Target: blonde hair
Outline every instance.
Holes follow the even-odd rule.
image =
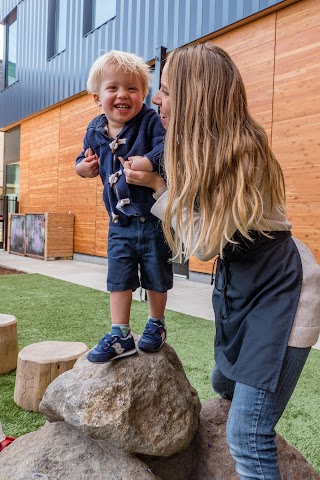
[[[87,82],[87,92],[93,94],[98,94],[101,81],[101,77],[103,72],[106,67],[112,64],[117,65],[119,69],[129,72],[140,77],[142,83],[143,95],[147,96],[151,83],[151,74],[149,65],[145,63],[143,59],[134,54],[115,50],[111,50],[96,59],[90,70]]]
[[[164,159],[168,185],[168,200],[163,217],[163,229],[169,244],[175,254],[179,256],[183,253],[187,259],[198,250],[205,254],[217,246],[222,256],[223,246],[236,229],[250,241],[250,230],[256,230],[262,233],[271,229],[263,218],[264,207],[275,208],[284,213],[285,207],[285,189],[282,171],[269,146],[267,136],[263,128],[251,117],[248,111],[246,93],[240,73],[228,54],[220,48],[209,43],[181,47],[170,54],[167,67],[169,93],[171,101],[171,110],[168,130],[166,135]],[[194,212],[200,213],[199,235],[195,243],[194,236]],[[176,219],[176,236],[171,229],[171,222],[173,214]],[[235,227],[231,233],[230,225]]]

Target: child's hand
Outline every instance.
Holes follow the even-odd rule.
[[[143,156],[132,156],[127,159],[131,162],[131,169],[137,171],[143,171],[152,172],[153,170],[152,164],[148,158]]]
[[[88,148],[85,153],[85,157],[81,162],[76,165],[75,169],[77,174],[83,177],[89,178],[93,178],[99,175],[99,160],[96,154],[95,155],[91,148]]]
[[[136,185],[148,187],[156,191],[165,186],[165,183],[161,176],[157,172],[136,171],[131,168],[131,160],[125,161],[122,157],[118,157],[123,167],[126,178],[127,183]]]

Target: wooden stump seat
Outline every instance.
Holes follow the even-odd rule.
[[[47,387],[57,376],[72,368],[77,359],[88,350],[87,346],[83,343],[79,342],[45,341],[46,342],[34,343],[24,348],[18,353],[18,358],[14,396],[15,403],[25,410],[38,411],[40,403]]]
[[[17,323],[16,318],[12,315],[0,314],[0,375],[7,373],[16,368],[17,364],[18,349],[17,330]]]

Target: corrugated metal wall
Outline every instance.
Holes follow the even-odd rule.
[[[17,6],[17,82],[0,93],[0,128],[7,126],[60,101],[85,90],[88,71],[95,58],[104,50],[117,49],[136,53],[148,61],[155,59],[157,48],[162,45],[167,47],[168,51],[202,37],[251,15],[271,6],[284,2],[284,0],[117,0],[117,17],[84,37],[82,33],[82,16],[83,4],[82,0],[68,0],[68,22],[69,26],[66,50],[47,62],[47,0],[1,0],[0,9],[0,22]]]

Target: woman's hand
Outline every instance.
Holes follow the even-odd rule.
[[[161,176],[155,172],[151,172],[132,170],[131,166],[133,162],[129,161],[125,161],[122,157],[118,157],[123,167],[125,176],[126,176],[126,180],[128,184],[133,184],[148,187],[156,191],[165,186],[165,183]]]

